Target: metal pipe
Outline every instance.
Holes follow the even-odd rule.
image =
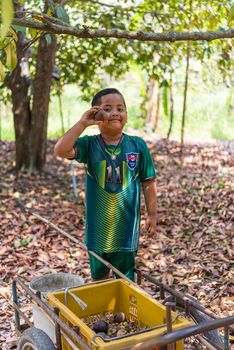
[[[70,338],[62,331],[61,332],[63,337],[69,345],[70,346],[72,350],[80,350],[80,348],[78,348]]]
[[[60,326],[56,321],[55,326],[55,332],[56,342],[57,350],[62,350],[62,348],[61,335]],[[54,310],[54,311],[57,316],[59,316],[59,310],[60,312],[59,308],[56,307],[52,309]]]
[[[71,166],[72,175],[73,185],[73,189],[74,197],[77,198],[78,198],[77,187],[76,179],[75,168],[73,163],[72,161],[70,166]]]
[[[17,291],[16,282],[14,281],[13,280],[12,287],[13,303],[17,306],[18,306],[18,300]],[[18,329],[20,332],[20,317],[18,308],[16,306],[14,312],[15,313],[15,317],[16,329]]]
[[[172,331],[172,318],[171,311],[172,303],[168,302],[165,304],[166,308],[166,319],[167,329],[167,333],[171,333]],[[173,342],[172,344],[168,344],[167,349],[168,350],[175,350],[175,345]]]
[[[229,331],[228,327],[225,327],[224,330],[224,350],[229,350]]]
[[[141,271],[139,270],[135,271],[137,272],[137,285],[141,285],[141,279],[142,281],[141,276]]]
[[[93,350],[84,341],[84,340],[75,333],[62,319],[55,314],[52,308],[37,297],[18,277],[15,280],[27,293],[43,310],[54,322],[58,324],[65,333],[71,337],[73,341],[77,342],[77,344],[85,350]]]
[[[37,297],[41,300],[41,291],[36,291],[36,293],[35,293]]]
[[[141,270],[141,275],[147,280],[160,287],[160,293],[161,291],[161,287],[164,291],[164,289],[177,298],[182,300],[185,304],[185,309],[189,308],[189,306],[192,306],[200,311],[214,319],[221,319],[211,311],[206,309],[200,304],[196,302],[190,298],[178,291],[176,291],[171,288],[170,287],[159,282],[153,277],[149,275],[142,271]],[[229,328],[233,330],[234,330],[234,327],[230,326]]]
[[[167,329],[167,333],[171,333],[172,331],[172,324],[171,309],[171,303],[168,302],[165,304],[166,308],[166,319]]]
[[[16,312],[17,309],[18,314],[23,318],[29,327],[33,327],[33,325],[30,321],[28,317],[24,314],[18,305],[19,304],[17,304],[14,302],[12,303]],[[20,331],[22,331],[22,329],[20,328],[22,328],[20,324],[19,328],[16,328]]]
[[[182,329],[165,335],[157,338],[154,340],[147,341],[139,344],[130,348],[132,350],[150,350],[155,349],[156,346],[161,346],[178,341],[179,340],[189,337],[215,329],[221,328],[223,327],[227,327],[234,323],[234,316],[230,316],[232,317],[223,318],[215,320],[213,320],[193,326]]]
[[[165,297],[164,289],[164,285],[160,284],[159,288],[160,286],[160,299],[164,299]],[[142,276],[145,277],[143,272]]]
[[[67,305],[67,294],[68,294],[77,302],[80,307],[84,310],[86,309],[88,305],[82,300],[68,289],[71,289],[71,287],[69,287],[65,289],[64,294],[65,305]]]

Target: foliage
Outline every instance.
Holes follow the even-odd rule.
[[[12,0],[1,0],[1,6],[2,24],[1,35],[1,39],[4,39],[6,36],[11,25],[14,15],[14,10]]]
[[[52,0],[49,3],[48,16],[55,12],[62,24],[70,24],[78,28],[89,27],[96,29],[111,29],[115,28],[129,31],[138,30],[153,32],[186,31],[191,16],[192,28],[200,31],[204,30],[225,29],[230,21],[232,10],[228,14],[232,3],[227,1],[226,8],[220,0],[213,0],[208,3],[201,0],[194,3],[191,14],[188,2],[180,1],[161,1],[144,0],[137,6],[124,6],[123,1],[118,1],[116,5],[106,5],[93,1],[68,3],[63,7]],[[62,78],[65,83],[77,81],[84,90],[85,98],[90,91],[94,81],[101,87],[100,70],[117,77],[128,68],[129,61],[134,61],[147,71],[149,75],[162,82],[167,72],[176,69],[175,62],[182,60],[185,53],[185,45],[181,43],[169,44],[151,43],[111,39],[96,39],[90,40],[65,38],[61,36],[57,63],[62,73]],[[194,42],[193,47],[193,55],[201,60],[206,56],[211,54],[213,45],[205,42]],[[30,11],[42,11],[42,0],[25,1],[25,6],[30,15]],[[32,42],[35,38],[35,29],[33,35],[31,29],[26,29],[27,35]],[[231,48],[226,45],[224,53],[230,52]],[[32,18],[40,20],[40,16],[31,14]],[[48,45],[51,39],[47,33]],[[158,59],[152,59],[156,53]],[[37,33],[38,37],[44,33]],[[219,42],[217,47],[222,47]]]
[[[145,86],[149,77],[154,77],[163,86],[163,102],[164,114],[168,116],[168,93],[169,75],[175,76],[185,56],[186,46],[183,42],[170,43],[164,42],[157,42],[153,43],[130,40],[101,38],[95,39],[80,39],[62,35],[58,39],[58,47],[56,59],[56,65],[58,72],[56,79],[60,78],[60,86],[71,83],[76,83],[81,90],[83,99],[88,100],[93,93],[105,85],[108,77],[115,79],[120,77],[134,65],[139,69],[145,80]],[[190,20],[192,30],[204,31],[215,30],[226,30],[232,23],[232,14],[233,8],[230,0],[224,4],[219,0],[206,1],[200,0],[193,3],[193,9],[191,13],[188,1],[160,1],[145,0],[136,5],[134,1],[127,5],[122,1],[117,1],[115,5],[103,4],[93,1],[66,2],[64,7],[50,0],[47,15],[50,19],[55,12],[59,21],[65,25],[70,24],[76,28],[113,29],[118,29],[130,31],[137,30],[152,32],[188,31],[188,25]],[[29,63],[30,79],[32,82],[34,77],[38,38],[45,34],[48,46],[51,40],[50,34],[28,28],[13,26],[15,28],[9,30],[7,35],[1,43],[0,60],[0,77],[4,78],[14,67],[16,63],[15,46],[17,42],[16,31],[23,31],[26,36],[26,46],[29,50],[30,56]],[[191,51],[191,57],[207,64],[217,64],[222,73],[223,81],[231,85],[233,79],[233,52],[231,39],[221,41],[219,40],[214,42],[196,41],[192,43]],[[27,17],[40,21],[44,2],[40,0],[26,1],[24,5],[27,12]],[[2,84],[2,98],[10,98]],[[143,98],[146,94],[146,88],[143,84],[141,92]],[[55,81],[53,87],[53,94],[57,93]],[[202,73],[202,77],[205,81],[206,75]],[[221,82],[212,82],[217,85]]]

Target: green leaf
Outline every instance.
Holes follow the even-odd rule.
[[[11,27],[9,29],[10,34],[14,39],[16,43],[18,40],[18,38],[15,30]]]
[[[62,6],[58,6],[57,11],[57,17],[64,22],[68,24],[70,24],[70,22],[69,17],[67,13]]]
[[[11,25],[13,19],[14,13],[14,9],[13,5],[12,0],[1,0],[2,19],[2,26],[1,33],[1,37],[3,40],[6,36]]]
[[[37,34],[37,30],[33,28],[29,28],[29,33],[33,39]]]
[[[16,25],[12,25],[13,28],[17,31],[19,31],[25,33],[26,31],[26,27]]]
[[[14,70],[17,64],[17,60],[16,47],[14,41],[11,41],[7,46],[5,49],[5,50],[7,57],[6,63],[8,68],[12,71]]]
[[[33,238],[30,234],[30,236],[26,238],[21,238],[14,240],[14,248],[17,249],[27,245],[33,240]]]
[[[4,81],[5,77],[5,74],[4,67],[1,61],[0,62],[0,81]]]
[[[232,21],[234,18],[234,4],[232,4],[228,17],[228,23],[232,22]]]
[[[50,34],[46,34],[45,37],[47,44],[47,46],[51,44],[52,42],[52,38]]]
[[[55,11],[55,5],[53,0],[49,0],[49,7],[52,13],[56,12]]]

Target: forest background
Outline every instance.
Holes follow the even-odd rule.
[[[233,111],[234,99],[232,91],[233,75],[233,58],[232,39],[220,40],[202,40],[170,42],[170,37],[168,42],[137,40],[116,39],[116,33],[112,39],[100,37],[90,40],[68,36],[58,36],[56,46],[51,50],[52,69],[46,76],[50,84],[44,101],[45,107],[43,113],[48,114],[48,138],[55,138],[63,134],[64,130],[72,126],[88,106],[94,92],[103,87],[110,86],[119,88],[126,98],[129,114],[129,126],[138,129],[144,128],[162,137],[170,136],[177,139],[217,140],[232,140],[234,131]],[[81,29],[89,28],[126,32],[131,31],[170,33],[183,31],[189,33],[208,32],[224,33],[231,27],[233,12],[231,0],[224,7],[222,1],[170,1],[166,3],[162,1],[117,1],[111,2],[85,1],[20,1],[15,1],[16,21],[34,19],[37,23],[44,20],[36,18],[36,14],[53,15],[66,26]],[[32,139],[34,120],[40,117],[34,116],[33,105],[38,104],[34,101],[41,98],[41,92],[36,96],[32,95],[38,80],[46,78],[39,72],[39,56],[43,45],[53,47],[53,34],[32,27],[27,28],[27,23],[22,25],[14,24],[11,30],[2,42],[0,55],[2,76],[5,80],[1,87],[1,106],[0,137],[3,141],[16,139],[16,149],[19,142],[29,131],[24,135],[18,135],[19,119],[14,112],[19,104],[13,101],[14,122],[10,111],[12,106],[10,94],[15,73],[5,76],[17,64],[22,67],[21,78],[26,86],[24,95],[29,96],[25,108],[30,110],[28,117],[23,129],[31,129]],[[47,115],[45,116],[44,127],[43,143],[45,142],[47,129]],[[10,11],[9,2],[3,0],[1,4],[7,6],[5,13]],[[31,167],[40,168],[35,159],[31,160]],[[45,157],[45,150],[35,150],[42,153],[41,158]],[[19,168],[23,165],[16,158],[16,164]]]

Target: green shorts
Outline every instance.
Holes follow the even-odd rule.
[[[102,253],[97,253],[97,254],[108,262],[115,267],[127,277],[133,281],[134,281],[134,275],[135,259],[137,252],[138,251],[133,251],[135,252],[124,252]],[[95,279],[101,279],[108,275],[109,270],[110,271],[108,267],[106,266],[96,258],[89,253],[91,273],[92,278]],[[115,277],[119,278],[118,276]]]

